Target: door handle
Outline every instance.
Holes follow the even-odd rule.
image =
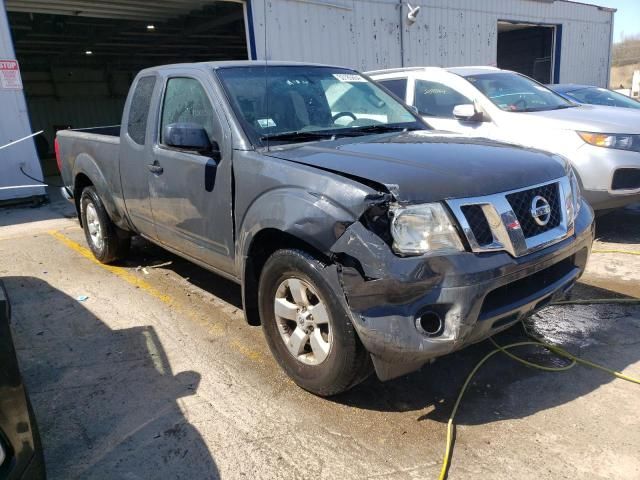
[[[152,163],[153,164],[148,164],[147,167],[151,172],[157,175],[159,175],[163,173],[163,167],[159,164],[157,160]]]

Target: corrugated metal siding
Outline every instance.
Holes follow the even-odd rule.
[[[399,1],[391,0],[252,0],[258,58],[265,58],[265,3],[266,13],[268,59],[308,61],[347,65],[362,69],[370,69],[418,65],[452,66],[463,65],[495,65],[497,52],[497,24],[500,19],[538,24],[563,25],[560,77],[560,81],[588,83],[607,86],[613,13],[593,6],[562,1],[509,0],[415,0],[409,3],[422,8],[417,20],[412,27],[403,22],[404,63],[401,54]],[[403,19],[408,11],[403,5]]]
[[[27,140],[4,149],[0,150],[0,201],[45,194],[45,189],[41,186],[28,186],[37,184],[23,175],[20,171],[20,167],[24,166],[25,171],[36,178],[42,178],[42,172],[33,141]],[[23,93],[19,90],[10,90],[0,89],[0,147],[32,133]],[[15,59],[7,17],[4,10],[3,0],[0,0],[0,60]]]
[[[266,20],[265,18],[265,3],[259,0],[252,2],[258,58],[265,58],[265,40],[268,52],[266,58],[274,60],[293,60],[344,65],[361,69],[374,68],[384,68],[389,65],[396,65],[400,63],[400,44],[399,7],[398,3],[339,0],[324,3],[319,1],[310,2],[299,0],[270,0],[266,5]],[[265,19],[267,28],[267,39],[264,32]]]

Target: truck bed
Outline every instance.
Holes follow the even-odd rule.
[[[121,188],[119,174],[120,132],[120,126],[106,126],[101,127],[72,130],[61,130],[57,132],[56,139],[60,159],[62,176],[65,183],[69,187],[73,185],[76,172],[83,169],[77,167],[76,163],[80,162],[85,170],[101,172],[103,182],[97,187],[105,190],[105,196],[110,192],[119,192]]]

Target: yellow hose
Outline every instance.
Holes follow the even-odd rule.
[[[494,355],[501,352],[513,359],[527,366],[545,371],[556,372],[566,371],[573,367],[578,363],[597,369],[604,371],[616,377],[636,384],[640,384],[640,380],[586,360],[581,359],[561,348],[557,346],[543,341],[530,333],[523,322],[525,333],[533,340],[514,343],[503,346],[499,345],[493,338],[488,338],[497,348],[486,355],[479,361],[467,377],[458,395],[447,424],[447,432],[445,453],[439,477],[439,480],[446,480],[449,467],[453,444],[454,419],[464,394],[471,380],[483,364]],[[559,356],[567,359],[571,362],[566,365],[558,367],[550,367],[538,364],[521,358],[508,351],[510,349],[523,346],[537,346],[542,347]]]

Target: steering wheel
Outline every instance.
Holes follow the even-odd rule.
[[[383,124],[383,122],[373,119],[366,118],[362,118],[356,120],[352,122],[347,126],[352,127],[359,127],[376,125]]]
[[[332,121],[335,123],[337,119],[338,119],[342,117],[351,117],[354,122],[355,120],[356,122],[357,118],[353,113],[344,111],[346,112],[340,112],[332,116]]]
[[[520,98],[510,105],[510,107],[513,107],[513,110],[517,110],[517,108],[515,108],[519,105],[522,105],[523,108],[526,108],[527,104],[526,100],[524,98]]]

